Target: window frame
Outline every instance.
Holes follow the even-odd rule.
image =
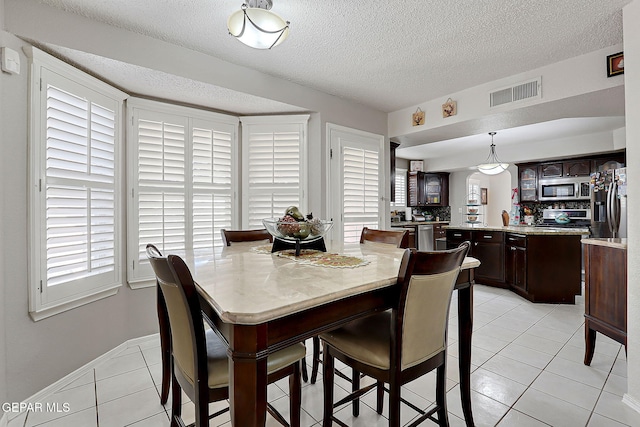
[[[249,213],[250,205],[249,200],[251,192],[249,184],[249,139],[252,127],[269,126],[298,126],[300,133],[300,144],[299,159],[300,175],[298,193],[300,202],[298,206],[299,210],[304,214],[308,212],[308,125],[310,115],[306,114],[300,115],[258,116],[248,116],[240,117],[242,128],[242,157],[241,161],[242,177],[242,220],[241,224],[243,229],[254,228],[249,226]],[[277,188],[278,184],[274,184],[273,189]]]
[[[122,236],[122,215],[123,203],[121,189],[124,170],[124,128],[123,124],[124,104],[127,94],[33,47],[24,50],[29,59],[30,70],[29,87],[29,172],[28,176],[29,188],[28,229],[29,253],[28,284],[29,288],[29,313],[32,319],[37,321],[63,312],[116,294],[124,279],[122,268],[123,251]],[[47,84],[51,81],[57,83],[56,87],[77,96],[84,97],[92,102],[97,98],[111,102],[114,114],[114,174],[113,178],[114,206],[114,271],[103,281],[81,279],[55,285],[58,298],[53,301],[54,293],[42,284],[46,279],[46,190],[46,166]]]
[[[193,174],[193,130],[200,123],[205,122],[221,124],[232,128],[231,147],[231,181],[230,185],[231,203],[231,228],[237,228],[239,224],[238,216],[239,208],[238,186],[239,178],[238,138],[239,130],[239,120],[237,116],[227,115],[194,108],[165,103],[141,98],[132,97],[127,100],[126,106],[127,126],[127,211],[126,215],[128,231],[126,236],[127,244],[127,282],[130,288],[137,289],[155,286],[155,278],[149,264],[139,263],[139,244],[138,215],[139,201],[138,170],[138,142],[136,132],[137,126],[138,110],[148,115],[156,114],[158,118],[172,118],[185,124],[185,149],[184,154],[185,170],[184,174],[185,214],[185,245],[192,241],[193,227],[193,197],[194,193]]]

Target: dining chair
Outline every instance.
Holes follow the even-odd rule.
[[[273,242],[273,238],[271,234],[265,229],[247,230],[231,230],[221,229],[221,233],[223,242],[225,246],[231,246],[231,242],[242,242],[253,241],[268,240],[269,242]]]
[[[358,416],[360,396],[377,386],[377,413],[382,414],[383,404],[384,383],[389,384],[389,426],[396,427],[400,425],[400,405],[403,401],[421,414],[411,425],[414,426],[429,418],[435,422],[434,413],[440,426],[448,426],[446,393],[447,325],[452,293],[463,261],[470,247],[470,242],[463,242],[458,248],[445,251],[418,252],[414,249],[407,249],[402,259],[397,281],[398,287],[398,298],[391,310],[353,321],[342,327],[320,335],[323,345],[324,427],[331,426],[336,419],[333,414],[334,407],[353,401],[353,415]],[[434,408],[424,411],[401,398],[401,386],[418,378],[436,368],[436,400]],[[352,393],[334,405],[333,399],[335,358],[353,368]],[[376,382],[360,390],[360,372],[373,378]]]
[[[386,230],[370,229],[367,227],[363,227],[360,238],[360,243],[371,242],[383,243],[396,245],[399,248],[408,248],[409,238],[409,230],[400,230],[396,231]]]
[[[388,244],[392,244],[399,248],[408,248],[409,238],[409,231],[407,230],[398,231],[371,229],[364,227],[361,232],[360,243],[371,242]],[[320,339],[315,335],[312,339],[312,365],[311,384],[315,384],[321,361],[320,356]],[[306,382],[306,376],[302,377]]]
[[[159,329],[161,353],[161,363],[162,373],[161,384],[160,401],[162,405],[167,404],[171,380],[170,336],[169,321],[166,305],[158,282],[156,280],[156,291],[157,313],[159,325]],[[147,244],[147,254],[151,254],[156,257],[162,257],[161,252],[153,244]]]
[[[147,254],[166,304],[171,335],[170,357],[172,364],[172,404],[171,427],[185,426],[181,417],[182,389],[195,405],[195,427],[204,427],[209,425],[209,419],[226,412],[228,408],[209,415],[209,403],[229,399],[229,372],[227,346],[214,329],[205,329],[196,286],[189,269],[181,258],[175,255],[158,256],[157,251],[153,245],[147,245]],[[269,355],[267,359],[267,369],[268,383],[272,383],[288,376],[290,391],[290,422],[292,427],[300,427],[301,386],[300,381],[300,362],[304,357],[306,352],[303,344],[295,344]],[[288,422],[268,403],[267,411],[283,425],[288,426]]]

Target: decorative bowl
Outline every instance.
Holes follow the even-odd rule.
[[[433,215],[423,215],[426,221],[432,221],[434,217]]]
[[[568,224],[570,221],[570,219],[568,215],[566,214],[560,214],[555,217],[555,222],[559,224]]]
[[[468,221],[473,222],[477,221],[478,217],[477,215],[470,215],[467,217]]]
[[[314,241],[324,236],[330,230],[333,225],[333,221],[326,220],[298,221],[294,222],[288,221],[283,221],[282,218],[268,218],[262,220],[263,224],[269,233],[276,238],[294,242],[299,240],[301,242],[307,242]]]
[[[478,212],[478,208],[469,208],[468,211],[468,213],[473,214],[477,214]]]

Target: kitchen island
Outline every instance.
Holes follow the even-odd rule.
[[[485,226],[475,225],[446,226],[447,248],[457,247],[462,241],[471,241],[471,256],[480,260],[481,264],[476,271],[476,283],[505,288],[509,289],[533,302],[575,304],[575,296],[581,294],[582,269],[581,256],[581,238],[589,235],[588,228],[564,228],[525,226]]]

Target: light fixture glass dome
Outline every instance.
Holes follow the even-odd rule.
[[[242,5],[241,9],[230,16],[228,20],[228,25],[229,33],[248,46],[258,49],[269,49],[282,43],[287,37],[289,33],[289,22],[284,20],[279,16],[269,10],[271,6],[271,2],[250,2]]]
[[[501,162],[497,157],[495,150],[495,145],[493,142],[493,138],[496,132],[488,132],[492,139],[490,149],[490,154],[485,162],[477,166],[477,170],[482,173],[488,175],[496,175],[504,171],[508,168],[509,164]]]

